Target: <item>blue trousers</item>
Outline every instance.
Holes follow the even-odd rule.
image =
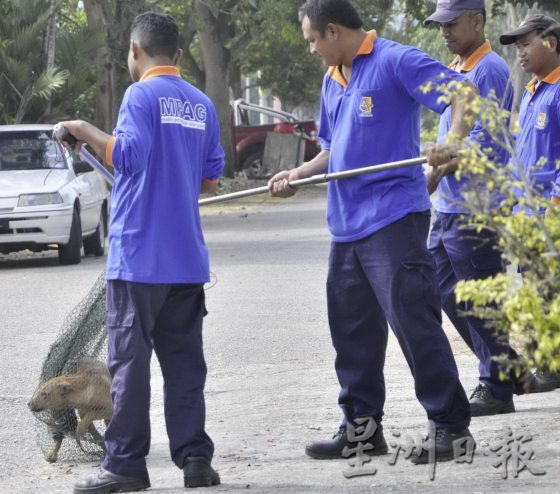
[[[333,344],[336,350],[335,368],[341,387],[339,403],[344,413],[343,425],[360,417],[373,417],[378,424],[382,420],[385,395],[384,365],[389,323],[399,343],[414,378],[417,397],[436,426],[455,430],[467,427],[470,422],[470,407],[464,390],[459,380],[458,372],[449,342],[442,329],[440,298],[433,260],[427,249],[426,243],[429,226],[429,212],[410,214],[366,238],[350,243],[331,243],[327,291],[329,322]]]
[[[460,214],[437,213],[430,236],[429,247],[435,261],[442,300],[443,309],[463,339],[479,360],[480,381],[488,386],[497,399],[509,401],[513,393],[513,384],[509,381],[500,381],[499,376],[503,366],[492,358],[504,355],[512,359],[519,358],[515,351],[508,345],[506,335],[497,333],[495,329],[485,327],[484,321],[471,316],[465,317],[459,313],[467,310],[471,307],[466,304],[458,305],[455,298],[455,288],[458,280],[484,279],[503,272],[503,264],[500,251],[497,247],[495,239],[488,231],[477,232],[472,229],[465,228]]]
[[[202,321],[206,312],[203,285],[167,285],[135,283],[115,280],[107,282],[107,312],[106,323],[108,334],[108,366],[113,379],[111,392],[114,409],[114,414],[105,434],[107,453],[102,467],[116,474],[135,477],[147,477],[146,460],[150,445],[150,362],[153,348],[156,352],[162,371],[164,383],[164,412],[172,460],[181,469],[188,456],[202,456],[212,460],[214,448],[212,441],[205,431],[205,412],[204,387],[207,370],[203,354],[202,333]]]

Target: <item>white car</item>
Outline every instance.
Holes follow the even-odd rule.
[[[105,249],[110,194],[107,184],[98,172],[94,171],[93,167],[63,147],[52,138],[52,125],[0,125],[0,253],[8,253],[28,249],[35,252],[58,247],[59,260],[61,264],[76,264],[80,262],[82,243],[85,255],[103,256]]]

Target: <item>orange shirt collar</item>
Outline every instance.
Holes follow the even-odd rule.
[[[372,53],[374,48],[375,41],[377,38],[377,34],[375,30],[370,30],[372,31],[367,32],[366,36],[358,49],[354,58],[361,55],[367,55]],[[340,69],[338,66],[331,66],[328,70],[329,76],[345,88],[347,87],[347,82]]]
[[[144,81],[152,77],[161,76],[175,76],[180,77],[180,72],[178,67],[174,66],[156,66],[147,70],[143,75],[139,81]]]
[[[367,32],[366,36],[359,48],[355,56],[364,55],[370,54],[374,48],[375,40],[377,39],[377,35],[376,30],[372,30]]]
[[[536,87],[541,81],[550,84],[555,84],[560,82],[560,66],[551,72],[543,79],[540,81],[537,77],[533,77],[526,86],[526,89],[533,95],[536,91]]]
[[[560,81],[560,66],[559,66],[547,75],[542,81],[551,84],[555,84]]]
[[[461,64],[459,56],[456,56],[449,66],[451,68],[459,72],[468,72],[474,69],[481,59],[485,56],[492,51],[490,42],[487,40],[479,47]]]

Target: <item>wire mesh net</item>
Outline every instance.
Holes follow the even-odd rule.
[[[59,460],[75,461],[102,458],[104,453],[103,433],[112,413],[110,390],[111,379],[106,364],[107,355],[106,330],[104,325],[106,280],[103,272],[87,295],[67,316],[43,363],[38,386],[28,406],[36,418],[36,427],[38,443],[47,461],[53,462]]]

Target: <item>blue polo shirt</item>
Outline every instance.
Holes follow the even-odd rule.
[[[513,96],[513,89],[509,81],[510,72],[507,63],[491,49],[491,44],[487,41],[461,64],[458,56],[450,63],[450,68],[462,74],[478,88],[481,96],[499,101],[502,108],[511,111]],[[443,177],[438,186],[435,209],[439,212],[448,213],[469,213],[468,209],[464,205],[463,192],[471,187],[470,181],[464,177],[458,181],[454,173]],[[509,153],[492,139],[480,122],[476,122],[467,138],[479,145],[495,163],[505,165],[509,158]],[[438,131],[438,142],[445,142],[451,123],[451,108],[447,108],[440,119]],[[501,197],[497,196],[493,198],[495,205]],[[476,184],[480,188],[484,184]]]
[[[370,31],[354,58],[351,77],[347,83],[338,67],[331,67],[325,76],[322,91],[319,136],[322,148],[330,152],[329,173],[389,162],[419,157],[420,104],[440,113],[445,109],[445,104],[437,99],[441,96],[437,91],[423,92],[419,87],[431,80],[439,84],[454,80],[464,80],[461,76],[416,48],[405,46],[383,38],[376,38],[376,31]],[[351,242],[366,237],[411,213],[429,210],[431,206],[425,176],[421,165],[329,182],[327,218],[333,242]]]
[[[516,150],[520,165],[531,181],[534,186],[545,198],[549,199],[553,196],[560,197],[560,66],[539,82],[535,77],[527,86],[522,98],[519,114],[520,132],[516,141]],[[520,196],[523,192],[516,189],[516,195]],[[519,179],[519,174],[515,172],[516,179]]]
[[[198,199],[203,179],[216,180],[222,172],[224,154],[220,144],[220,135],[217,117],[213,104],[203,93],[182,79],[176,66],[160,66],[148,70],[139,82],[132,84],[126,91],[119,113],[117,124],[106,150],[107,161],[115,167],[115,179],[112,195],[107,268],[106,279],[148,283],[206,283],[209,279],[209,259],[200,223]]]

